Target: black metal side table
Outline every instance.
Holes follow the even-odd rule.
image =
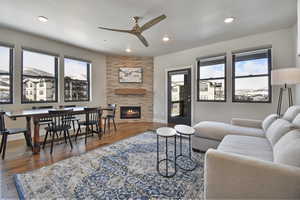
[[[163,128],[159,128],[156,130],[157,136],[157,170],[158,172],[161,176],[169,178],[174,176],[175,175],[177,171],[176,162],[176,130],[172,128],[166,127],[161,127]],[[166,156],[165,159],[161,159],[160,161],[159,156],[160,153],[159,148],[159,138],[161,137],[165,139],[165,149],[166,147],[165,156]],[[168,140],[170,138],[174,138],[174,158],[173,160],[169,158]],[[165,162],[165,173],[161,172],[160,169],[160,164],[163,162]],[[174,163],[174,172],[170,172],[169,169],[169,164],[171,164]]]
[[[191,140],[191,136],[194,135],[195,131],[195,129],[189,126],[185,125],[176,125],[174,128],[177,132],[180,139],[180,150],[179,155],[176,155],[176,163],[179,168],[186,171],[192,171],[197,167],[197,163],[192,159],[192,153]],[[188,155],[184,155],[182,151],[183,147],[182,146],[182,139],[183,137],[187,137],[189,142],[188,148]],[[190,162],[191,164],[189,168],[181,166],[178,164],[177,159],[180,159],[178,158],[183,158]]]

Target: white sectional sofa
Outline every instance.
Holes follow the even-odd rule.
[[[205,152],[210,148],[216,149],[220,143],[226,135],[234,135],[253,136],[265,138],[265,133],[267,129],[278,117],[276,114],[271,114],[263,120],[243,119],[232,119],[230,124],[221,122],[207,121],[203,121],[195,125],[194,127],[196,131],[192,139],[192,145],[193,149],[199,150]],[[282,118],[283,119],[292,122],[296,115],[300,113],[300,106],[291,106],[285,113]]]
[[[214,147],[216,149],[210,149],[206,152],[205,163],[205,172],[204,176],[205,184],[205,195],[206,199],[300,199],[300,113],[300,106],[293,106],[286,112],[282,118],[275,115],[271,115],[261,122],[253,120],[233,120],[232,124],[227,124],[215,122],[207,122],[196,125],[197,135],[193,138],[205,143],[205,148]],[[213,140],[215,146],[209,146],[210,144],[203,141],[201,137],[209,141]],[[199,146],[193,144],[194,148]],[[202,132],[208,130],[209,132]]]

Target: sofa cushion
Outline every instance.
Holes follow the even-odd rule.
[[[289,107],[285,113],[282,118],[288,121],[292,122],[296,116],[300,113],[300,106],[292,106],[290,107]]]
[[[292,130],[285,135],[278,141],[274,147],[274,162],[283,164],[292,165],[298,167],[300,167],[300,130]]]
[[[295,127],[296,128],[300,128],[300,114],[298,114],[294,119],[292,122],[292,123]]]
[[[225,123],[219,122],[207,121],[203,121],[194,126],[195,131],[196,129],[195,136],[196,136],[204,138],[212,139],[221,141],[226,135],[244,135],[248,136],[265,137],[264,131],[262,129],[256,128],[237,126]]]
[[[291,130],[292,130],[293,126],[290,122],[283,119],[277,119],[276,121],[272,123],[270,127],[268,128],[266,132],[266,136],[272,145],[273,147],[281,137],[285,134]]]
[[[263,130],[266,132],[266,131],[270,126],[279,116],[276,114],[271,114],[269,115],[263,120],[262,125]]]
[[[238,154],[255,158],[268,161],[273,161],[273,152],[272,147],[269,141],[265,138],[255,137],[249,136],[227,135],[218,146],[218,150],[225,152]]]

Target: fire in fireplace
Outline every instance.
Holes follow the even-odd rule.
[[[120,118],[123,119],[137,119],[141,118],[141,107],[139,106],[120,106]]]

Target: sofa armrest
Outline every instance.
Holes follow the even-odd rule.
[[[300,168],[284,165],[277,164],[270,162],[259,160],[241,155],[222,152],[217,150],[209,149],[206,154],[205,161],[205,193],[206,199],[222,198],[239,199],[244,199],[248,198],[257,199],[300,199]]]
[[[234,118],[231,120],[231,124],[233,125],[247,127],[258,128],[262,128],[262,121],[260,120],[246,119]]]

